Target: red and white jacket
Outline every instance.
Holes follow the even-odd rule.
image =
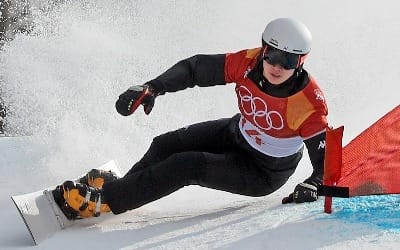
[[[241,118],[239,125],[240,131],[251,146],[261,152],[268,155],[278,157],[282,157],[291,155],[299,151],[303,146],[303,141],[325,131],[327,124],[327,107],[323,93],[313,77],[309,77],[309,81],[304,88],[291,96],[283,97],[276,97],[264,92],[253,80],[248,77],[248,73],[255,67],[260,51],[259,47],[258,49],[244,50],[237,53],[226,55],[225,68],[225,82],[236,82],[236,91]]]

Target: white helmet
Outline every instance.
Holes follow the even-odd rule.
[[[278,18],[268,23],[262,35],[262,39],[263,43],[278,49],[291,53],[303,55],[309,53],[311,49],[311,45],[312,37],[310,32],[306,26],[302,23],[296,20],[289,18]]]

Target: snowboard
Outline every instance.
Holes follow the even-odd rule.
[[[56,203],[52,194],[52,190],[54,190],[56,186],[52,186],[41,190],[30,193],[19,195],[11,196],[11,198],[19,212],[36,246],[46,239],[49,238],[57,232],[69,227],[75,224],[79,224],[79,220],[69,220],[64,214]],[[122,177],[120,168],[114,160],[112,160],[96,168],[114,172],[118,177]],[[94,220],[98,221],[100,219],[105,217],[98,217]]]

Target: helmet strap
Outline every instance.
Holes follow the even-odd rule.
[[[299,62],[299,67],[303,67],[302,66],[304,63],[308,55],[309,54],[303,54],[305,55],[300,55]]]

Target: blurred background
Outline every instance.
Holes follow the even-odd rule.
[[[16,33],[28,33],[32,27],[30,12],[30,0],[0,0],[0,48],[8,41],[12,40]],[[6,114],[6,110],[3,99],[2,89],[0,87],[0,134],[4,133],[5,120]],[[0,79],[0,86],[4,85],[2,77]]]

